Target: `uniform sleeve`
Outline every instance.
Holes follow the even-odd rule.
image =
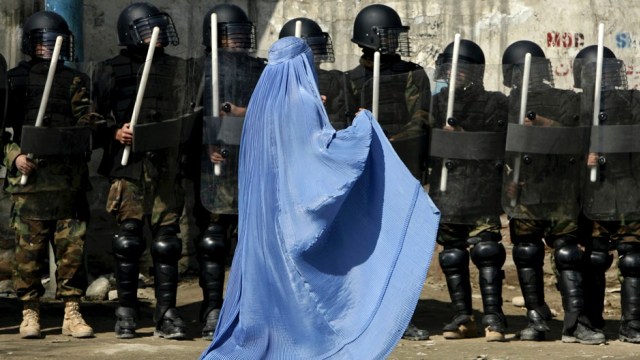
[[[15,164],[15,159],[21,154],[21,150],[19,145],[13,142],[10,142],[4,145],[4,161],[3,165],[7,168],[9,172],[14,173],[18,170],[14,166]]]

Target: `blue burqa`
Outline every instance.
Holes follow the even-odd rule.
[[[239,176],[239,236],[225,298],[213,342],[202,355],[203,359],[376,359],[386,357],[397,344],[409,322],[421,292],[435,245],[439,213],[418,182],[401,162],[370,112],[362,110],[349,128],[336,132],[330,124],[318,91],[312,52],[302,39],[289,37],[278,40],[270,49],[269,61],[250,100],[242,134]]]

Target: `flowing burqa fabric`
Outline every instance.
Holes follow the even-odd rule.
[[[213,342],[202,355],[204,359],[382,359],[393,350],[409,322],[420,294],[434,249],[439,213],[418,182],[401,162],[369,111],[362,111],[349,128],[336,132],[330,124],[317,89],[312,52],[302,39],[289,37],[278,40],[270,49],[269,60],[250,101],[242,135],[239,181],[239,236],[225,299]]]

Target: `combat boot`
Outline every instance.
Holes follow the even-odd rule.
[[[205,340],[212,340],[214,335],[215,330],[218,322],[219,317],[220,309],[212,309],[207,315],[205,319],[205,324],[202,330],[202,338]]]
[[[446,339],[457,339],[472,338],[477,337],[477,326],[473,315],[458,315],[453,318],[451,323],[445,325],[443,329],[443,337]]]
[[[134,308],[121,306],[116,309],[116,317],[115,332],[116,338],[121,339],[130,339],[135,337],[136,321],[135,323],[136,315],[136,311]]]
[[[94,331],[84,320],[79,310],[79,304],[78,299],[73,298],[65,300],[65,312],[62,327],[62,334],[74,337],[75,338],[87,338],[94,337]]]
[[[563,331],[562,342],[567,343],[577,343],[589,345],[597,345],[606,343],[606,338],[604,333],[595,330],[580,321],[578,321],[575,327],[572,331]]]
[[[418,341],[428,340],[429,338],[429,333],[427,330],[421,329],[416,326],[412,323],[410,322],[405,331],[403,334],[402,338],[407,340]]]
[[[519,339],[526,341],[542,341],[546,340],[546,332],[550,330],[543,316],[537,311],[532,309],[533,310],[528,310],[527,316],[529,320],[528,326],[524,329],[519,332]],[[550,312],[548,308],[545,303],[546,310]]]
[[[491,342],[500,342],[505,341],[505,319],[503,314],[488,314],[483,317],[483,325],[485,325],[485,337],[486,341]]]
[[[180,316],[176,308],[169,308],[164,314],[160,320],[157,324],[154,332],[154,336],[169,339],[173,339],[180,340],[186,338],[186,324]]]
[[[640,343],[640,321],[622,321],[619,332],[619,340],[625,342],[636,343]]]
[[[35,301],[28,301],[24,303],[23,312],[23,319],[21,323],[19,331],[21,338],[30,339],[41,338],[41,333],[39,319],[39,303],[36,299]]]

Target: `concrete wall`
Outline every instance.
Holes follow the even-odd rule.
[[[571,70],[572,59],[583,47],[597,42],[597,27],[600,22],[605,23],[605,44],[627,63],[630,86],[637,87],[640,82],[640,66],[636,59],[640,41],[640,3],[632,1],[594,0],[585,1],[527,0],[434,0],[424,1],[397,0],[383,2],[397,10],[405,24],[411,27],[410,34],[413,56],[409,59],[422,65],[432,74],[436,56],[453,38],[456,32],[464,38],[473,40],[483,47],[488,64],[499,64],[504,48],[514,41],[525,39],[537,42],[551,59],[557,86],[571,89],[573,82]],[[350,41],[354,17],[363,7],[377,2],[365,0],[241,0],[234,3],[245,9],[256,24],[259,48],[265,52],[275,40],[283,24],[292,18],[303,16],[314,19],[332,36],[339,67],[349,69],[361,51]],[[125,0],[84,0],[84,51],[86,66],[114,55],[118,52],[116,24],[120,11],[133,1]],[[203,18],[208,9],[219,2],[199,0],[154,0],[154,4],[171,14],[177,27],[181,42],[171,53],[187,58],[202,54],[201,35]],[[105,179],[93,176],[94,190],[91,195],[94,214],[89,237],[90,262],[97,273],[109,271],[110,235],[114,229],[113,218],[103,210],[107,186]],[[44,8],[44,1],[18,0],[1,0],[0,6],[0,51],[12,67],[23,58],[19,50],[20,25],[34,11]],[[496,67],[489,66],[486,81],[488,88],[501,90],[501,82]],[[11,234],[4,228],[8,222],[8,206],[0,206],[0,236],[7,238]],[[185,228],[186,237],[195,236],[187,221]],[[9,247],[11,242],[5,240],[0,247],[0,252]],[[0,202],[6,205],[7,199],[3,197]],[[95,153],[93,158],[97,160],[101,154]],[[4,268],[0,265],[0,280]]]

